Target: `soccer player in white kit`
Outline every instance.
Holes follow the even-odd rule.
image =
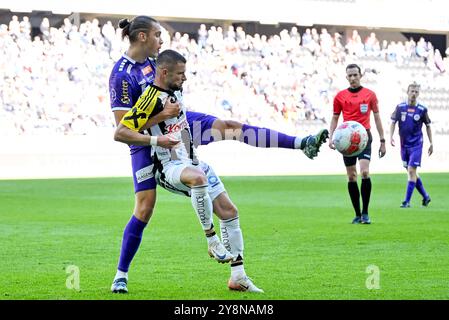
[[[135,145],[153,145],[154,171],[156,181],[163,187],[172,192],[189,196],[207,238],[209,255],[222,262],[231,262],[231,277],[228,282],[228,287],[232,290],[255,292],[264,292],[256,287],[246,274],[243,265],[243,238],[237,209],[230,199],[221,181],[210,166],[198,160],[186,116],[186,109],[183,103],[181,90],[186,77],[186,60],[182,55],[172,50],[166,50],[158,55],[155,82],[148,87],[141,96],[134,107],[126,113],[115,132],[115,139],[122,142]],[[181,110],[179,115],[147,128],[147,120],[162,111],[168,98],[180,104]],[[178,142],[177,146],[171,149],[166,149],[160,146],[160,140],[168,138]],[[222,240],[215,233],[213,224],[212,211],[219,217]],[[139,133],[146,129],[146,134]]]

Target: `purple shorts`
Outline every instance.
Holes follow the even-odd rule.
[[[131,151],[131,156],[133,177],[135,193],[142,191],[156,188],[156,181],[154,177],[153,169],[154,165],[151,156],[151,147],[150,146],[146,147],[134,147]]]
[[[422,150],[422,146],[417,146],[419,147],[413,147],[409,148],[405,147],[401,147],[401,156],[403,163],[403,165],[406,169],[408,166],[413,167],[417,167],[421,166]]]
[[[156,182],[153,171],[153,162],[151,156],[151,147],[139,147],[133,146],[131,150],[131,156],[133,177],[135,193],[142,191],[156,188]],[[210,133],[213,123],[217,118],[203,113],[187,111],[187,118],[191,131],[195,147],[199,145],[206,145],[214,140],[211,136]]]

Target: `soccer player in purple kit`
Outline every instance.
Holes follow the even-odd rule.
[[[408,180],[405,198],[400,207],[403,208],[409,208],[412,195],[415,187],[422,196],[422,205],[427,207],[431,199],[424,187],[421,179],[417,173],[417,167],[421,166],[421,162],[423,143],[422,125],[425,124],[427,134],[430,144],[428,151],[429,157],[433,152],[433,147],[431,127],[431,121],[429,117],[427,108],[417,102],[420,89],[420,85],[414,82],[407,88],[408,101],[400,104],[396,108],[391,117],[390,138],[391,145],[395,147],[395,141],[393,136],[395,129],[396,122],[398,122],[401,150],[401,156],[404,166],[407,170],[408,174]]]
[[[156,66],[155,60],[162,44],[160,24],[154,19],[148,16],[138,16],[131,20],[124,19],[119,22],[119,26],[122,30],[122,37],[129,39],[130,45],[127,51],[116,63],[110,75],[109,84],[111,108],[114,113],[116,124],[119,124],[124,115],[134,106],[147,86],[154,81]],[[127,286],[129,266],[140,245],[143,232],[152,215],[156,199],[156,183],[153,172],[153,165],[151,157],[151,145],[155,145],[168,148],[177,143],[166,136],[158,136],[151,139],[152,144],[135,146],[130,144],[130,148],[135,194],[135,205],[134,212],[124,231],[118,267],[111,289],[112,292],[124,293],[128,292]],[[212,116],[201,113],[187,111],[187,120],[192,130],[194,145],[205,145],[216,140],[216,135],[211,136],[204,133],[214,130],[220,133],[222,139],[230,139],[235,140],[235,135],[230,136],[225,133],[231,131],[240,133],[237,140],[256,147],[274,147],[294,149],[301,149],[310,160],[316,156],[322,143],[328,138],[328,132],[325,128],[316,135],[310,135],[303,138],[291,136],[265,128],[256,127],[230,120],[225,121]],[[156,124],[179,114],[180,109],[178,104],[167,101],[163,111],[151,118],[147,126]],[[195,130],[199,124],[200,130]]]

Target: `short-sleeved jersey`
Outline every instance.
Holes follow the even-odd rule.
[[[362,124],[366,129],[370,129],[370,117],[371,111],[376,113],[379,112],[378,105],[378,101],[376,95],[372,90],[362,87],[356,89],[349,88],[341,91],[335,96],[333,104],[333,112],[337,115],[343,112],[343,121],[356,121]]]
[[[402,103],[397,106],[391,117],[391,121],[398,122],[400,139],[401,143],[401,147],[407,147],[405,148],[416,147],[422,147],[423,143],[422,124],[430,125],[431,121],[428,115],[427,108],[419,103],[415,106],[411,106],[406,103]]]
[[[178,117],[174,117],[161,122],[151,127],[147,132],[153,136],[158,136],[167,134],[171,134],[175,139],[181,141],[177,147],[170,150],[160,147],[154,147],[154,153],[159,161],[162,165],[171,160],[190,160],[195,163],[197,163],[196,151],[193,145],[192,137],[186,115],[186,110],[181,91],[168,91],[160,88],[152,84],[146,89],[132,109],[127,112],[121,121],[121,123],[130,129],[138,132],[142,132],[144,126],[148,120],[150,118],[163,110],[165,103],[168,98],[178,101],[181,108],[181,111]]]
[[[147,58],[144,63],[140,63],[132,59],[124,54],[116,63],[113,68],[109,80],[110,103],[112,111],[121,110],[127,110],[131,109],[147,86],[154,81],[156,67],[154,60]]]

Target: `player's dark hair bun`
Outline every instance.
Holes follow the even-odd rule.
[[[118,26],[122,29],[123,29],[130,24],[130,22],[126,17],[125,19],[121,19],[118,24]]]

